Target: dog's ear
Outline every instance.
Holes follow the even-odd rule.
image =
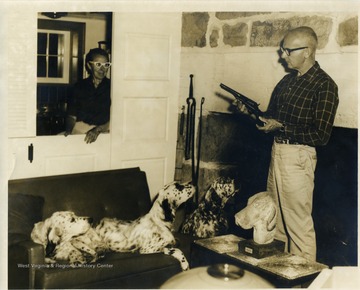
[[[172,210],[169,202],[168,199],[164,199],[161,204],[164,212],[164,215],[165,221],[169,222],[173,222],[174,218]]]
[[[60,229],[56,227],[51,227],[51,221],[48,217],[44,222],[39,222],[35,224],[33,229],[31,233],[31,239],[36,243],[42,244],[45,248],[47,254],[52,252],[53,251],[52,247],[57,244],[59,243],[61,235],[62,234]]]
[[[33,229],[31,233],[31,239],[35,242],[41,244],[42,244],[45,248],[48,242],[49,230],[50,232],[52,223],[51,218],[48,218],[44,220],[46,221],[39,222],[35,224]]]
[[[205,199],[206,203],[206,207],[211,208],[209,209],[219,208],[219,210],[222,205],[222,200],[220,196],[219,196],[214,188],[215,187],[210,187],[206,195]]]
[[[48,235],[48,242],[51,243],[55,244],[55,245],[59,244],[59,243],[61,239],[62,234],[63,234],[62,230],[58,227],[52,227],[54,228],[49,228]]]
[[[47,242],[47,237],[48,231],[45,222],[39,222],[35,224],[33,229],[31,233],[31,239],[36,243],[46,246]]]
[[[54,257],[56,253],[55,248],[56,250],[56,244],[52,242],[49,241],[46,246],[45,251],[45,257]]]
[[[275,205],[271,205],[271,209],[268,215],[266,221],[267,219],[267,230],[270,231],[274,230],[276,226],[277,214],[277,210]]]
[[[212,203],[212,198],[214,192],[216,195],[216,192],[214,188],[216,186],[215,182],[209,186],[205,194],[204,199],[205,203]]]

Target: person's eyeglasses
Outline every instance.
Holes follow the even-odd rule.
[[[290,56],[291,52],[304,49],[309,47],[302,47],[290,49],[291,48],[285,48],[281,46],[280,47],[281,52],[285,52],[287,56]]]
[[[94,64],[95,67],[99,69],[102,67],[106,68],[106,69],[110,68],[111,64],[112,63],[108,62],[103,63],[99,62],[90,61],[88,62]]]

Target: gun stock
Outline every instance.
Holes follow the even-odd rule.
[[[256,118],[256,123],[261,126],[262,126],[265,124],[258,118],[263,115],[263,113],[259,108],[259,104],[258,104],[254,101],[244,95],[221,83],[220,86],[221,88],[230,93],[239,101],[245,105],[250,114],[254,114]]]

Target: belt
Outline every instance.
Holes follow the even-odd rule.
[[[300,145],[300,143],[293,141],[292,140],[279,137],[275,136],[274,139],[275,142],[281,144],[287,144],[296,145]]]

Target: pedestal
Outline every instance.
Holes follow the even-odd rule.
[[[238,248],[239,252],[255,258],[259,259],[271,256],[279,253],[284,252],[285,247],[285,243],[281,241],[277,240],[274,240],[273,242],[266,244],[259,244],[255,242],[252,240],[241,240],[238,244]]]

